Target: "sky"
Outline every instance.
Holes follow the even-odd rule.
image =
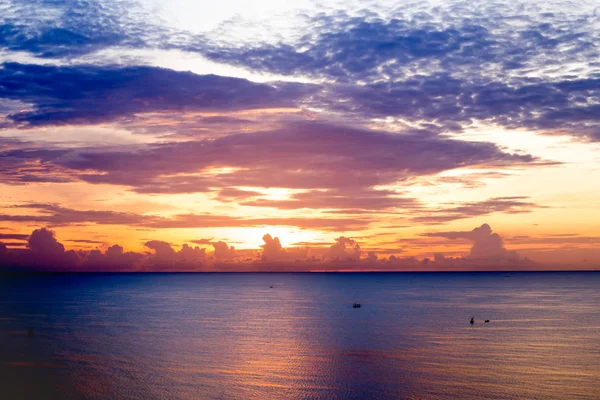
[[[600,267],[600,8],[592,2],[546,1],[259,1],[225,0],[210,3],[187,0],[5,0],[0,3],[0,268],[9,269],[108,271],[179,271],[488,270],[596,269]]]

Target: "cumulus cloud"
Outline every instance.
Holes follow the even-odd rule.
[[[54,232],[49,230],[46,228],[41,228],[33,231],[28,240],[28,246],[32,253],[39,255],[56,255],[63,254],[65,250],[64,246],[56,240]]]
[[[327,258],[334,260],[341,260],[339,261],[348,260],[359,260],[361,255],[361,251],[360,246],[355,240],[342,236],[335,239],[336,243],[329,247],[327,254]]]
[[[65,251],[65,247],[56,239],[55,232],[45,228],[41,228],[33,231],[29,236],[26,249],[14,250],[10,250],[3,244],[3,251],[0,251],[0,266],[20,268],[29,268],[47,270],[68,270],[74,268],[80,260],[75,251],[71,250]]]
[[[454,263],[452,264],[462,263],[463,261],[490,264],[509,265],[523,263],[529,263],[529,260],[523,260],[516,251],[506,249],[500,236],[492,231],[491,227],[487,223],[468,231],[456,231],[427,233],[423,236],[434,237],[441,237],[449,239],[466,239],[473,243],[470,253],[466,256],[466,260],[458,260],[445,258],[441,253],[435,254],[434,259],[437,263],[443,264]]]
[[[163,270],[173,269],[178,270],[196,269],[204,266],[206,259],[206,251],[197,247],[192,247],[185,243],[179,251],[175,251],[168,242],[157,240],[145,242],[145,246],[154,251],[150,258],[146,260],[145,265],[151,267]]]
[[[265,261],[276,261],[284,259],[288,256],[282,246],[278,237],[273,238],[270,234],[265,234],[262,239],[265,243],[261,245],[262,251],[261,259]]]
[[[222,261],[235,259],[236,255],[236,251],[234,246],[228,246],[224,241],[220,241],[215,243],[211,243],[214,249],[214,257],[218,260]]]
[[[207,254],[206,249],[183,244],[177,252],[169,242],[157,240],[146,241],[145,247],[152,251],[144,253],[125,251],[123,247],[116,244],[103,250],[66,250],[63,244],[58,241],[54,232],[46,228],[33,230],[28,248],[7,248],[5,243],[0,242],[0,266],[1,270],[76,271],[184,271],[192,272],[215,271],[264,271],[279,272],[357,270],[394,271],[453,270],[457,271],[474,270],[555,268],[553,254],[561,254],[562,260],[570,254],[582,259],[575,263],[585,269],[593,268],[599,256],[595,248],[563,247],[559,249],[538,247],[524,249],[529,254],[533,254],[542,259],[543,263],[536,263],[505,247],[502,238],[488,226],[484,224],[470,231],[433,232],[422,235],[427,237],[472,241],[473,245],[470,252],[461,257],[448,257],[441,253],[434,253],[433,258],[399,257],[395,255],[406,250],[372,249],[364,252],[356,240],[342,236],[335,239],[335,243],[326,248],[327,242],[302,243],[302,247],[283,248],[278,238],[268,234],[263,236],[264,243],[260,249],[249,249],[237,250],[223,241],[211,242],[215,252]],[[414,248],[426,253],[427,245],[418,239],[403,238],[398,240],[410,244]],[[584,238],[586,244],[597,243],[597,238]],[[379,257],[377,253],[390,254],[389,258]],[[442,243],[434,242],[428,246],[437,246]],[[534,237],[532,243],[537,243]]]
[[[170,259],[174,259],[176,252],[172,248],[170,244],[166,242],[157,240],[153,240],[151,241],[147,241],[144,245],[150,249],[154,251],[155,257],[159,260]]]
[[[125,252],[123,247],[115,244],[107,248],[106,252],[103,253],[99,250],[92,250],[89,252],[82,252],[80,255],[83,260],[79,269],[83,271],[133,271],[138,270],[140,266],[145,259],[145,255],[134,252]]]

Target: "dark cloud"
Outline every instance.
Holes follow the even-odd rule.
[[[29,239],[29,235],[23,234],[16,234],[0,233],[0,240],[9,240],[26,241]]]
[[[39,255],[46,255],[54,256],[63,254],[65,250],[64,246],[56,240],[54,232],[49,230],[46,228],[42,228],[32,232],[28,240],[28,246],[32,253]]]
[[[5,245],[0,246],[0,266],[11,268],[40,269],[43,270],[61,270],[74,268],[80,260],[77,254],[72,250],[65,251],[65,247],[57,240],[54,232],[46,228],[41,228],[33,231],[29,236],[26,249],[15,252],[7,250]]]
[[[254,83],[244,79],[207,75],[197,75],[190,72],[179,72],[162,68],[142,66],[121,67],[109,66],[68,66],[28,65],[16,63],[3,63],[0,72],[0,98],[22,101],[33,105],[34,109],[12,114],[8,118],[21,126],[33,126],[101,123],[139,113],[162,111],[231,110],[294,106],[303,95],[314,90],[310,86],[291,83],[266,84]]]

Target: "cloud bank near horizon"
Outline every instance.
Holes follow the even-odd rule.
[[[313,247],[309,246],[285,248],[281,245],[279,238],[266,234],[262,238],[264,243],[259,250],[238,250],[222,241],[206,241],[202,243],[212,245],[213,250],[210,254],[203,248],[185,243],[176,251],[169,242],[157,240],[146,241],[143,245],[149,250],[144,253],[126,252],[122,246],[116,244],[101,250],[67,250],[57,238],[55,232],[45,228],[36,229],[27,238],[19,236],[18,240],[27,241],[24,249],[9,249],[0,241],[0,265],[4,271],[74,271],[135,272],[154,271],[158,272],[263,271],[285,271],[390,270],[476,270],[484,268],[527,270],[540,266],[512,251],[506,249],[500,236],[492,231],[487,223],[470,231],[429,233],[423,236],[453,239],[465,239],[474,242],[470,252],[462,257],[445,257],[440,253],[435,253],[433,259],[425,258],[419,260],[413,257],[379,257],[376,251],[364,251],[356,240],[343,236],[336,238],[334,243],[326,247]]]

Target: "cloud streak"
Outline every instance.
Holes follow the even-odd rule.
[[[147,66],[135,66],[127,67],[30,65],[15,63],[4,63],[0,69],[0,98],[25,102],[34,106],[34,110],[25,110],[7,117],[19,126],[26,127],[52,125],[104,123],[118,118],[131,117],[135,114],[162,111],[176,112],[204,110],[232,110],[295,106],[303,94],[310,93],[311,87],[291,83],[267,84],[254,83],[244,79],[207,75],[200,75]]]

